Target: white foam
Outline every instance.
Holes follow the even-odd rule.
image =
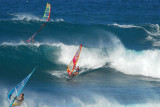
[[[22,91],[25,93],[25,99],[22,104],[21,106],[24,107],[53,107],[53,104],[56,107],[62,106],[66,106],[68,107],[73,106],[77,106],[77,105],[81,107],[125,107],[159,107],[160,105],[159,101],[155,100],[152,101],[151,99],[146,100],[145,102],[133,104],[127,104],[127,105],[119,103],[118,101],[113,98],[109,97],[105,97],[102,95],[98,95],[94,93],[89,92],[87,95],[88,96],[90,96],[88,100],[88,97],[87,100],[81,98],[81,96],[73,96],[72,94],[67,97],[61,97],[59,96],[57,100],[57,97],[53,94],[55,93],[37,92],[32,91],[34,90],[29,90],[27,91],[26,89]],[[2,103],[0,105],[3,107],[8,107],[9,105],[9,101],[7,100],[7,96],[9,92],[7,89],[2,89],[2,88],[0,89],[1,93],[0,92],[1,101]],[[67,102],[67,98],[69,97],[70,98],[70,102]]]
[[[142,29],[147,33],[152,36],[160,36],[159,29],[159,25],[157,24],[151,24],[150,26],[153,30],[152,31],[148,31],[148,30],[141,26],[133,25],[127,25],[123,24],[125,25],[121,25],[119,24],[115,23],[110,25],[116,26],[122,28],[138,28]]]
[[[20,106],[21,107],[52,107],[53,104],[49,103],[49,104],[44,101],[44,99],[48,96],[43,96],[43,101],[42,98],[39,98],[39,94],[35,93],[36,92],[29,91],[27,96],[27,91],[25,95],[25,100],[23,102]],[[0,92],[1,90],[0,97],[1,99],[2,97],[1,101],[2,103],[0,105],[3,107],[8,107],[9,105],[9,101],[6,99],[8,99],[7,96],[9,92],[7,89],[1,89]],[[32,96],[33,97],[29,97],[29,92]],[[50,100],[49,102],[51,102]]]
[[[41,18],[32,14],[22,13],[19,13],[15,14],[10,14],[14,16],[12,19],[13,20],[18,20],[31,21],[45,21],[43,19],[43,15]],[[54,20],[51,18],[50,21],[53,22],[64,22],[64,19],[60,18],[58,18]]]
[[[67,73],[66,71],[50,71],[50,73],[54,76],[59,77],[57,78],[62,78],[66,77]]]
[[[2,42],[0,45],[7,46],[15,46],[26,45],[30,45],[40,47],[38,46],[42,45],[46,43],[33,42],[35,43],[29,43],[22,41],[18,42]]]
[[[159,61],[160,54],[160,50],[148,50],[138,51],[126,49],[120,41],[121,40],[114,40],[120,42],[114,42],[116,43],[114,47],[113,45],[113,49],[112,49],[108,52],[109,56],[109,60],[110,64],[111,67],[117,69],[117,70],[126,74],[135,75],[140,75],[147,76],[151,77],[160,78],[160,59]]]
[[[56,22],[64,22],[64,19],[60,18],[59,18],[54,21]]]
[[[8,100],[7,102],[7,98],[8,90],[6,89],[2,89],[1,87],[1,91],[0,96],[2,99],[1,98],[2,104],[0,104],[1,105],[4,107],[7,107],[9,104]]]
[[[122,25],[115,23],[110,25],[116,26],[122,28],[136,28],[143,29],[148,35],[146,38],[146,40],[152,41],[153,42],[153,46],[160,46],[160,44],[159,39],[158,39],[154,37],[159,37],[160,35],[160,28],[158,24],[150,24],[151,31],[149,31],[145,28],[141,26],[131,25]]]
[[[158,24],[151,24],[150,26],[152,29],[152,35],[155,36],[160,36],[160,35],[159,31],[160,33],[159,25]]]
[[[80,106],[81,107],[124,107],[124,106],[115,101],[112,101],[112,102],[108,100],[109,99],[102,97],[104,96],[93,95],[95,96],[89,97],[91,98],[87,100],[89,100],[93,99],[93,102],[95,103],[91,103],[85,102],[78,98],[74,97],[72,98],[73,102],[73,103],[77,105],[78,103]]]
[[[32,14],[20,13],[16,13],[18,14],[14,14],[14,18],[11,20],[20,20],[31,21],[31,20],[44,21],[42,19]]]
[[[89,98],[94,100],[92,101],[94,102],[87,103],[89,102],[85,102],[78,98],[74,97],[72,98],[73,102],[73,103],[77,105],[78,103],[80,106],[81,107],[159,107],[160,105],[159,101],[151,101],[151,100],[147,102],[134,104],[121,104],[115,100],[113,99],[109,99],[102,96],[96,95],[91,95],[93,96]]]
[[[123,45],[119,39],[113,36],[111,40],[112,40],[113,44],[109,44],[113,46],[108,46],[107,51],[107,52],[100,49],[94,48],[89,48],[83,47],[82,50],[77,66],[80,66],[81,68],[94,69],[102,67],[107,63],[110,63],[110,67],[111,67],[123,73],[131,75],[140,75],[152,77],[156,78],[160,78],[160,59],[159,61],[160,54],[160,50],[157,49],[153,50],[148,50],[138,51],[126,49]],[[58,46],[60,46],[61,50],[60,49],[58,60],[60,63],[68,65],[76,52],[79,46],[59,44]]]
[[[126,25],[124,24],[122,25],[115,23],[114,24],[110,24],[121,28],[142,28],[140,26],[130,25]]]
[[[104,54],[103,56],[103,51],[102,51],[99,49],[92,48],[88,48],[82,47],[82,49],[79,59],[77,63],[77,66],[79,66],[83,68],[94,69],[104,66],[106,64],[106,60],[107,56],[106,58]],[[61,45],[61,49],[59,57],[59,62],[64,64],[68,65],[73,58],[73,57],[78,49],[79,48],[78,44],[77,46],[72,45],[68,46],[70,45],[63,45],[65,44]]]
[[[18,41],[20,42],[2,42],[0,45],[13,46],[27,45],[37,46],[38,47],[42,45],[47,45],[51,46],[60,47],[65,44],[61,43],[55,43],[41,42],[36,42],[38,41],[31,43],[33,42]]]

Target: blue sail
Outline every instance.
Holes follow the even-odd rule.
[[[9,107],[11,107],[16,99],[16,98],[20,93],[26,84],[29,79],[36,69],[38,67],[34,68],[32,72],[23,80],[8,94],[8,99],[10,102],[10,103]]]

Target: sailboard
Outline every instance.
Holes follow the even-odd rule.
[[[80,45],[78,50],[77,51],[75,55],[71,61],[67,68],[68,75],[71,76],[75,68],[79,58],[81,52],[82,46],[83,45]]]
[[[37,67],[35,68],[34,68],[30,74],[16,86],[8,95],[8,99],[10,103],[9,107],[12,107],[13,104],[16,99],[17,96],[18,98],[18,94],[19,95],[26,84],[31,76],[33,74]]]
[[[51,6],[48,2],[46,6],[46,7],[43,18],[43,21],[50,21],[50,18]],[[38,31],[25,42],[29,42],[32,41],[37,34],[38,33],[39,33],[46,24],[45,22]]]

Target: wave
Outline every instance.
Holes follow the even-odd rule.
[[[64,22],[56,22],[52,21],[47,23],[45,27],[36,35],[35,40],[39,41],[40,42],[60,42],[66,44],[81,44],[81,43],[91,47],[95,46],[105,46],[102,44],[105,44],[106,40],[109,38],[110,34],[114,34],[119,38],[120,38],[127,48],[131,48],[135,49],[141,47],[146,47],[143,49],[147,49],[149,45],[156,46],[155,43],[158,44],[159,38],[159,25],[157,24],[135,25],[128,25],[110,24],[106,25],[100,24],[92,24],[88,25],[84,24],[76,24]],[[18,20],[6,21],[0,21],[1,25],[0,30],[1,28],[0,33],[1,37],[0,42],[8,42],[10,41],[15,42],[13,41],[18,42],[22,40],[25,41],[30,37],[40,28],[43,23],[42,21],[33,21],[31,16],[31,18],[26,19],[31,21]],[[4,26],[9,25],[9,28]],[[36,16],[35,18],[32,18],[36,20]],[[105,40],[105,42],[102,41]],[[151,42],[152,44],[149,43]]]
[[[11,19],[14,20],[18,20],[31,21],[31,20],[34,21],[34,20],[39,21],[43,21],[43,19],[40,19],[40,18],[36,16],[31,14],[19,13],[17,14],[13,14],[14,18]]]
[[[133,75],[140,75],[157,78],[160,78],[160,73],[159,68],[160,70],[159,64],[160,66],[160,61],[158,60],[160,56],[160,50],[156,49],[152,50],[146,50],[138,51],[132,50],[125,48],[123,44],[121,42],[117,37],[113,37],[112,40],[113,40],[111,46],[104,50],[100,49],[97,49],[83,48],[82,51],[78,64],[79,66],[90,69],[94,69],[102,67],[104,67],[108,62],[110,67],[116,69],[116,70],[126,74]],[[74,52],[75,50],[76,52],[75,46],[67,46],[63,45],[61,48],[61,53],[59,57],[59,61],[67,65],[68,64],[70,60],[68,59],[72,59]],[[66,51],[70,49],[74,51],[68,51]]]
[[[129,50],[123,47],[124,46],[120,46],[110,53],[109,58],[111,63],[111,67],[112,67],[123,73],[131,75],[141,75],[151,77],[160,78],[160,74],[159,67],[160,61],[158,59],[160,56],[160,50],[154,49],[156,50],[149,50],[139,51]]]
[[[105,106],[112,107],[125,107],[123,106],[130,107],[158,107],[160,105],[159,101],[154,100],[150,99],[146,99],[145,102],[135,103],[137,104],[128,103],[130,104],[125,104],[121,103],[115,99],[114,98],[106,97],[103,95],[98,95],[95,93],[91,93],[91,92],[84,94],[90,97],[90,99],[87,98],[89,97],[81,97],[81,95],[77,96],[69,95],[65,96],[65,95],[60,96],[56,96],[58,95],[56,94],[55,93],[53,97],[53,93],[48,92],[48,93],[34,91],[32,90],[23,90],[25,93],[25,99],[22,104],[23,107],[46,107],[59,106],[64,107],[77,106],[77,105],[81,107],[107,107]],[[3,107],[7,107],[9,104],[9,102],[5,99],[7,99],[7,95],[8,91],[7,89],[1,89],[1,104]],[[30,96],[28,95],[32,95],[32,99]],[[42,96],[44,97],[39,97]],[[68,100],[69,97],[69,102]],[[62,93],[64,93],[63,91]],[[56,98],[58,97],[58,99]]]
[[[79,60],[77,64],[78,65],[82,68],[83,72],[85,72],[89,70],[90,69],[96,69],[104,67],[110,65],[108,66],[115,69],[118,71],[128,75],[139,75],[156,78],[160,78],[160,73],[159,69],[160,61],[158,60],[160,56],[160,50],[156,49],[152,50],[144,50],[140,51],[132,50],[125,48],[125,47],[118,38],[113,36],[112,39],[112,43],[108,43],[107,48],[91,48],[83,46],[81,54]],[[28,45],[23,45],[25,46],[31,50],[39,50],[34,52],[36,53],[40,53],[44,51],[45,50],[47,50],[44,54],[47,60],[50,61],[55,64],[61,65],[65,65],[65,67],[60,69],[50,71],[50,73],[56,76],[61,78],[61,75],[59,77],[60,72],[64,75],[65,75],[65,68],[70,62],[78,48],[78,45],[68,45],[61,43],[51,43],[53,44],[47,43],[35,43],[37,44],[33,44],[34,47],[35,45],[37,49],[33,49],[32,45]],[[19,51],[23,54],[25,50],[21,50],[21,44],[19,47],[15,46],[15,47],[14,51]],[[1,45],[6,47],[4,48],[7,48],[8,44],[13,46],[15,45],[9,44],[11,43],[5,44],[7,43]],[[3,56],[8,55],[7,53],[2,53]],[[42,53],[40,55],[44,57]],[[40,60],[42,59],[37,59]],[[64,71],[63,73],[61,72]]]
[[[3,47],[12,47],[16,49],[17,48],[21,47],[22,46],[26,46],[24,47],[30,48],[34,46],[36,47],[34,48],[40,48],[42,46],[47,46],[44,48],[50,48],[48,47],[54,48],[58,48],[57,52],[56,53],[58,54],[56,54],[58,57],[58,61],[57,59],[56,63],[61,64],[63,64],[68,65],[76,52],[78,48],[78,45],[66,45],[62,43],[42,43],[36,42],[32,44],[27,44],[23,42],[16,43],[12,42],[3,42],[0,46]],[[102,67],[106,62],[104,57],[105,55],[102,50],[101,50],[94,48],[88,48],[84,46],[80,56],[81,56],[81,57],[78,62],[77,64],[83,68],[94,69]],[[98,60],[98,64],[97,62]],[[23,54],[23,51],[22,52]]]
[[[81,67],[90,69],[90,68],[94,69],[102,67],[104,65],[105,65],[106,62],[105,53],[101,50],[94,48],[89,48],[83,47],[82,50],[84,51],[82,51],[78,62],[77,65],[81,66]],[[59,55],[59,62],[60,62],[67,65],[67,63],[68,65],[75,54],[78,48],[76,47],[78,46],[71,46],[73,45],[68,46],[63,44],[62,46],[61,44],[61,51]]]
[[[125,107],[123,106],[128,107],[145,107],[143,106],[148,107],[152,107],[159,106],[160,104],[158,101],[149,101],[144,103],[136,104],[122,104],[118,102],[117,101],[112,99],[112,102],[111,100],[106,98],[102,96],[98,96],[98,94],[96,97],[96,95],[92,97],[94,99],[94,103],[87,103],[83,101],[78,98],[74,98],[73,101],[73,102],[78,103],[79,103],[81,107],[107,107],[105,106],[110,107]]]
[[[113,24],[109,24],[115,26],[122,28],[142,28],[140,26],[132,25],[124,25],[126,24],[121,25],[116,23]]]
[[[160,29],[158,24],[154,24],[142,25],[126,25],[124,24],[122,25],[115,23],[110,25],[115,26],[121,28],[126,28],[124,29],[129,28],[127,29],[131,28],[135,28],[144,30],[147,34],[146,40],[154,42],[153,43],[152,42],[153,46],[160,46],[159,40],[160,41],[159,39],[160,35]]]
[[[40,21],[44,22],[43,17],[41,17],[41,18],[32,14],[22,13],[19,13],[15,14],[10,14],[15,17],[12,18],[12,20],[21,21]],[[53,22],[63,22],[65,21],[61,18],[58,18],[54,20],[52,19],[49,21]]]
[[[147,30],[145,27],[136,25],[122,25],[115,23],[110,25],[116,26],[122,28],[138,28],[142,29],[147,33],[150,35],[155,36],[160,36],[159,30],[160,32],[159,25],[157,24],[149,24],[149,27],[151,27],[151,31]]]
[[[150,35],[143,29],[150,31],[157,32],[159,25],[155,24],[155,25],[151,24],[147,25],[119,25],[117,24],[105,26],[106,25],[95,25],[73,24],[64,22],[58,23],[52,22],[47,24],[40,34],[35,38],[38,42],[31,44],[27,44],[20,41],[25,39],[24,38],[28,39],[24,33],[28,24],[25,24],[18,21],[4,21],[0,21],[3,25],[5,23],[16,26],[23,27],[20,31],[16,29],[12,28],[6,28],[14,31],[8,34],[11,36],[0,36],[3,38],[9,38],[8,42],[1,39],[1,46],[2,52],[1,56],[6,57],[11,56],[10,53],[4,53],[11,48],[13,53],[19,53],[22,55],[20,58],[24,59],[23,58],[23,54],[27,55],[28,59],[30,57],[35,58],[26,52],[31,51],[35,55],[39,56],[37,60],[41,61],[40,57],[45,58],[42,60],[49,61],[45,63],[53,64],[57,64],[54,66],[62,66],[60,65],[66,66],[59,69],[53,69],[49,71],[53,71],[51,74],[55,71],[60,72],[65,70],[67,65],[69,64],[75,53],[80,43],[84,46],[79,60],[78,65],[82,67],[84,73],[90,69],[96,69],[105,67],[109,62],[109,67],[113,68],[123,73],[131,75],[140,75],[158,78],[160,78],[159,67],[160,62],[158,60],[160,53],[159,49],[150,48],[146,41],[143,40],[150,36],[157,41],[159,40]],[[35,28],[40,26],[42,22],[30,22],[29,26]],[[3,27],[1,33],[6,34],[7,30]],[[29,29],[30,35],[37,30]],[[17,58],[20,56],[16,56],[16,54],[13,54],[13,57],[18,59],[18,61],[23,61]],[[147,47],[137,50],[140,46]],[[130,38],[134,38],[136,37],[135,42],[134,39],[129,40]],[[132,49],[128,48],[131,43]],[[139,28],[137,30],[132,28]],[[130,30],[126,30],[127,27]],[[122,32],[123,29],[126,32]],[[121,27],[114,28],[118,26]],[[16,24],[12,23],[16,22]],[[28,61],[26,57],[26,61]],[[7,64],[7,62],[3,61]]]

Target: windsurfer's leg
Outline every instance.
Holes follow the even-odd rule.
[[[17,106],[21,105],[19,104],[21,103],[13,103],[12,107]]]
[[[74,73],[68,78],[71,79],[76,75]]]
[[[72,76],[72,79],[75,75],[74,73]]]
[[[75,74],[74,72],[70,79],[79,74],[77,73],[79,72],[75,72]]]

